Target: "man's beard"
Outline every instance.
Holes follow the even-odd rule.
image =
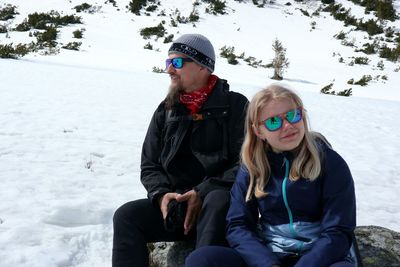
[[[165,105],[166,109],[171,109],[175,104],[179,102],[179,96],[180,92],[184,91],[181,87],[173,84],[171,84],[167,95],[165,99]]]

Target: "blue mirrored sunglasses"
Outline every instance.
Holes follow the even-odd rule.
[[[271,132],[279,130],[282,127],[284,119],[288,121],[290,124],[294,124],[298,122],[302,119],[302,110],[301,108],[298,108],[291,110],[283,114],[274,116],[266,119],[266,120],[260,122],[260,124],[263,124],[267,130],[271,131]]]
[[[170,59],[171,58],[166,59],[166,70],[170,65],[171,64],[176,69],[181,69],[183,67],[183,63],[186,62],[193,62],[193,60],[189,58],[176,57],[178,58],[174,58]]]

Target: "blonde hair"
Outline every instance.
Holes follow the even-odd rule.
[[[303,109],[303,119],[305,131],[304,137],[300,144],[294,151],[294,159],[289,172],[289,179],[295,181],[302,177],[313,181],[320,175],[321,169],[321,161],[316,142],[316,138],[320,135],[309,130],[307,114],[303,107],[302,101],[296,93],[280,84],[273,84],[259,92],[254,96],[248,107],[245,124],[246,129],[246,133],[241,152],[241,158],[242,162],[246,167],[249,173],[250,178],[250,182],[246,197],[246,201],[250,200],[254,194],[257,199],[268,194],[264,189],[269,180],[271,173],[271,168],[269,164],[267,152],[273,149],[267,142],[257,137],[252,127],[258,127],[259,114],[264,106],[268,104],[271,100],[275,100],[288,99],[294,102],[296,106]]]

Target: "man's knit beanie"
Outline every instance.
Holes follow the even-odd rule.
[[[175,53],[181,53],[192,59],[199,64],[207,68],[211,73],[214,71],[215,63],[215,54],[214,49],[210,41],[204,36],[200,34],[184,34],[174,41],[169,49],[168,54]]]

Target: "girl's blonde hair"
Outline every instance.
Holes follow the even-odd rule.
[[[259,92],[254,96],[248,107],[245,124],[246,129],[246,133],[241,152],[241,156],[242,162],[246,167],[249,173],[250,178],[250,182],[246,197],[246,201],[250,200],[254,194],[255,198],[259,198],[267,195],[264,189],[271,175],[271,168],[268,161],[267,152],[272,149],[268,142],[258,138],[253,129],[253,127],[259,128],[259,115],[262,109],[266,105],[272,100],[281,100],[288,99],[293,101],[297,107],[303,109],[303,117],[305,132],[304,138],[299,145],[294,151],[294,159],[290,169],[289,177],[291,181],[295,181],[302,177],[313,181],[320,175],[321,169],[321,161],[315,138],[320,135],[309,130],[307,114],[303,107],[302,101],[298,95],[291,90],[279,84],[273,84]]]

